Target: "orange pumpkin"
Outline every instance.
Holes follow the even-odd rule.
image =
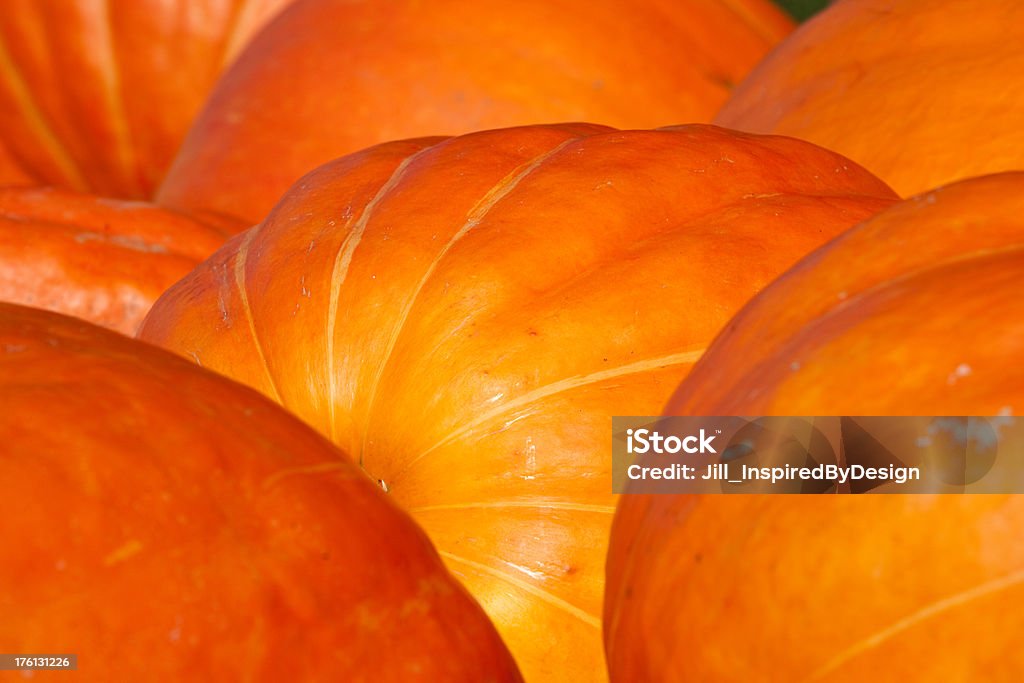
[[[512,659],[482,611],[446,571],[423,533],[329,442],[258,394],[155,348],[62,315],[0,303],[0,534],[6,547],[0,567],[0,641],[9,652],[77,654],[82,680],[411,681],[519,681]]]
[[[0,188],[0,301],[7,301],[66,313],[132,335],[156,298],[224,243],[224,235],[220,229],[200,224],[179,214],[144,203],[103,199],[88,195],[53,189]]]
[[[609,555],[605,620],[607,653],[613,681],[749,680],[895,683],[908,680],[1015,681],[1024,674],[1018,635],[1024,627],[1024,549],[1019,542],[1024,509],[1021,496],[889,495],[867,496],[661,496],[623,496],[616,517]],[[1024,266],[1024,173],[1008,173],[962,182],[900,203],[818,250],[758,295],[735,317],[682,384],[665,411],[672,415],[1014,415],[1024,406],[1024,310],[1020,281]],[[1024,445],[1019,438],[1000,446],[1005,458],[1018,457]]]
[[[187,139],[158,195],[160,201],[190,211],[232,215],[257,223],[298,177],[333,158],[385,141],[432,135],[449,135],[514,125],[570,121],[589,121],[629,128],[709,121],[728,96],[729,91],[772,46],[792,29],[792,22],[769,0],[640,0],[626,4],[616,0],[522,0],[512,3],[469,3],[459,0],[377,2],[373,0],[299,0],[263,31],[218,84]]]
[[[601,680],[600,610],[606,542],[613,508],[608,444],[611,415],[658,410],[719,327],[755,292],[809,250],[893,201],[890,189],[842,157],[800,141],[738,134],[705,125],[629,133],[581,123],[488,131],[449,139],[422,139],[384,144],[328,164],[298,182],[261,225],[233,240],[160,299],[140,329],[140,336],[260,389],[340,445],[424,526],[450,567],[489,612],[529,680]]]
[[[838,0],[791,35],[742,82],[714,121],[719,125],[754,132],[794,136],[830,148],[862,164],[905,196],[962,178],[1022,168],[1024,164],[1024,88],[1018,87],[1024,67],[1024,6],[1017,0],[993,0],[981,3],[964,0]]]
[[[127,198],[149,198],[163,176],[186,131],[217,76],[262,25],[291,0],[41,0],[6,2],[0,17],[0,185],[46,185]]]
[[[1020,281],[1024,259],[1024,171],[963,181],[902,202],[807,257],[733,318],[688,382],[681,386],[667,409],[674,414],[696,414],[712,405],[723,415],[766,414],[819,415],[993,415],[1024,410],[1024,365],[1018,361],[1024,349],[1024,305]]]

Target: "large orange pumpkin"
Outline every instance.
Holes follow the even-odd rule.
[[[507,3],[477,3],[458,1],[299,0],[262,32],[218,84],[160,190],[158,199],[175,207],[238,216],[252,222],[260,221],[293,181],[324,162],[381,142],[430,135],[449,135],[507,126],[564,121],[588,121],[629,128],[709,121],[728,96],[729,90],[793,25],[770,0],[636,0],[523,0]]]
[[[1024,627],[1024,547],[1020,542],[1024,503],[1020,496],[891,495],[865,496],[659,496],[622,496],[616,518],[608,560],[605,635],[611,674],[615,681],[803,681],[828,682],[934,680],[961,682],[1021,680],[1024,665],[1018,637]],[[680,387],[665,412],[688,415],[997,415],[1016,420],[1024,405],[1024,299],[1020,296],[1024,263],[1024,172],[968,180],[903,202],[828,244],[764,290],[731,322]],[[1019,438],[1001,445],[1002,458],[1020,458],[1024,444]]]
[[[446,571],[423,533],[331,444],[261,395],[160,350],[66,316],[0,303],[0,537],[5,545],[0,570],[0,641],[9,653],[65,653],[78,655],[77,677],[91,681],[465,681],[519,681],[512,660],[483,612]]]
[[[605,549],[613,508],[608,447],[611,415],[656,412],[720,326],[747,298],[809,250],[893,201],[890,189],[838,155],[797,140],[743,135],[708,126],[625,132],[580,123],[489,131],[448,139],[423,139],[385,144],[328,164],[298,182],[262,224],[232,241],[157,301],[139,335],[262,390],[340,445],[424,526],[450,567],[489,611],[529,680],[598,680],[604,676],[599,632]]]
[[[1024,64],[1024,4],[1016,0],[838,0],[791,35],[744,80],[715,119],[716,124],[752,132],[791,135],[833,149],[867,167],[905,197],[960,178],[1024,168],[1024,88],[1020,87]]]
[[[0,185],[19,184],[47,185],[126,198],[149,198],[166,170],[187,129],[218,75],[247,42],[251,35],[290,0],[17,0],[5,3],[0,16]]]
[[[74,315],[132,335],[156,298],[167,288],[190,271],[224,242],[222,230],[201,224],[175,212],[139,202],[102,199],[90,195],[52,189],[0,188],[0,299]]]

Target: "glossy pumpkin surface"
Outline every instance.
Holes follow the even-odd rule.
[[[657,412],[720,326],[749,297],[809,250],[894,201],[889,188],[843,158],[797,140],[739,135],[707,125],[625,133],[600,126],[579,124],[520,128],[385,144],[325,165],[296,184],[260,226],[234,239],[157,301],[139,335],[257,388],[275,399],[341,446],[424,526],[449,566],[489,612],[529,680],[598,680],[604,676],[600,642],[600,611],[607,537],[614,505],[607,448],[611,415]]]
[[[519,681],[511,658],[482,611],[447,572],[424,534],[332,445],[263,396],[156,348],[62,315],[0,303],[0,534],[6,546],[0,566],[0,639],[12,653],[76,653],[82,680],[223,681]]]
[[[11,0],[0,13],[0,185],[43,185],[124,198],[150,198],[215,80],[257,30],[290,0]]]
[[[980,3],[964,0],[838,0],[799,28],[739,85],[714,122],[720,125],[748,131],[798,137],[832,149],[860,163],[906,197],[961,178],[1024,168],[1024,88],[1018,87],[1024,68],[1024,5],[1016,0],[996,0]]]
[[[1020,274],[1024,264],[1024,174],[1019,171],[963,181],[901,202],[811,255],[766,290],[729,323],[689,382],[680,386],[667,410],[689,415],[696,406],[716,405],[724,414],[917,415],[993,415],[1024,410],[1024,365],[1016,361],[1024,348],[1024,299],[1020,295]]]
[[[1018,605],[1024,597],[1024,553],[1018,540],[1024,512],[1020,495],[722,496],[623,496],[617,512],[609,554],[604,636],[614,681],[740,680],[849,682],[871,680],[1013,681],[1021,676],[1024,664],[1016,637],[1024,626]],[[981,415],[1016,420],[1024,405],[1024,308],[1019,277],[1024,270],[1024,173],[1008,173],[964,181],[899,203],[818,250],[759,294],[725,328],[670,401],[665,413],[688,415]],[[1001,458],[1020,458],[1020,439],[1000,445]]]
[[[0,188],[0,300],[69,314],[132,335],[156,298],[173,283],[184,276],[225,242],[222,229],[200,224],[182,215],[141,202],[103,199],[91,195],[53,189]]]
[[[322,163],[380,142],[430,135],[450,135],[508,126],[569,121],[590,121],[627,129],[709,121],[735,85],[771,47],[790,31],[793,23],[769,0],[637,0],[523,0],[512,3],[469,3],[458,0],[378,2],[374,0],[298,0],[259,35],[220,82],[197,120],[158,195],[161,202],[196,213],[211,212],[258,222],[293,182]]]

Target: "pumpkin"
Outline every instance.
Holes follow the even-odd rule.
[[[1021,496],[921,495],[855,496],[622,496],[612,533],[605,610],[606,646],[613,681],[749,680],[780,681],[1012,681],[1024,674],[1024,662],[1017,637],[1024,625],[1018,605],[1024,597],[1024,549],[1019,542],[1024,506]],[[1024,271],[1024,173],[1006,173],[960,182],[897,204],[818,250],[755,297],[729,324],[679,388],[664,412],[683,415],[998,415],[1010,420],[1024,405],[1024,315],[1019,275]],[[1024,446],[1019,434],[999,447],[1010,464]]]
[[[149,198],[163,176],[186,131],[217,76],[257,30],[290,0],[42,0],[7,2],[0,16],[0,185],[46,185],[125,198]]]
[[[140,202],[105,199],[64,190],[33,188],[0,188],[0,299],[74,315],[127,334],[133,334],[154,300],[166,289],[215,251],[225,239],[221,228],[201,224],[174,212]]]
[[[745,300],[810,249],[895,201],[890,189],[844,158],[798,140],[742,135],[706,125],[624,132],[593,124],[524,127],[383,144],[325,165],[299,181],[259,226],[233,239],[159,299],[141,327],[139,336],[261,390],[341,446],[425,528],[449,566],[489,612],[529,681],[600,680],[604,675],[599,631],[604,561],[613,505],[608,444],[611,415],[658,410],[718,329]]]
[[[513,3],[468,3],[457,0],[377,2],[373,0],[297,0],[259,35],[218,83],[157,194],[160,202],[195,213],[212,212],[258,222],[298,177],[335,158],[381,142],[430,135],[449,135],[509,126],[562,121],[588,121],[631,128],[709,121],[726,99],[730,89],[793,25],[769,0],[638,0],[627,5],[617,0],[523,0]]]
[[[0,567],[0,640],[11,653],[77,653],[79,674],[89,680],[404,681],[519,681],[512,659],[481,610],[447,572],[421,530],[331,444],[261,395],[160,350],[64,315],[0,303],[0,534],[6,547]]]
[[[867,167],[905,197],[962,178],[1024,168],[1024,89],[1016,86],[1024,69],[1024,5],[1016,0],[993,0],[981,3],[964,0],[838,0],[793,33],[740,84],[714,120],[719,125],[754,132],[795,136],[832,149]]]

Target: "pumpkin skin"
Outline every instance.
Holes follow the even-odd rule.
[[[166,171],[188,127],[216,79],[254,33],[290,0],[16,0],[4,4],[0,27],[0,185],[46,185],[124,198],[149,198]]]
[[[1016,0],[995,0],[981,4],[967,0],[838,0],[793,33],[739,85],[713,122],[720,125],[752,132],[795,136],[837,151],[869,169],[906,197],[958,179],[1024,168],[1024,89],[1015,86],[1024,70],[1024,7]]]
[[[0,640],[14,652],[66,652],[79,654],[79,675],[88,680],[407,681],[520,681],[511,658],[482,611],[446,571],[424,534],[331,444],[261,395],[156,348],[63,315],[0,303],[0,430],[4,445],[0,466],[0,533],[9,548],[0,567]]]
[[[1018,605],[1024,597],[1024,551],[1019,542],[1024,506],[1021,496],[976,495],[774,496],[629,496],[621,497],[612,533],[605,612],[606,644],[613,681],[738,680],[852,682],[1019,680],[1024,668],[1018,637],[1024,624]],[[1024,173],[1006,173],[965,181],[901,202],[818,250],[755,297],[727,326],[668,403],[667,415],[1013,415],[1024,407],[1024,307],[1019,294],[1024,262]],[[1020,440],[1003,442],[999,449],[1010,458],[1024,447]]]
[[[331,159],[386,141],[558,121],[592,121],[624,129],[710,121],[732,88],[793,25],[769,0],[642,0],[625,5],[617,0],[524,0],[514,3],[468,3],[457,0],[377,2],[373,0],[298,0],[261,33],[217,85],[158,193],[158,201],[193,213],[212,212],[258,222],[299,177]]]
[[[425,528],[449,566],[490,613],[528,680],[600,680],[605,676],[599,634],[604,560],[614,501],[607,447],[611,415],[656,412],[720,326],[745,300],[805,252],[893,201],[891,190],[845,159],[800,141],[742,135],[709,126],[625,132],[594,125],[569,124],[496,130],[447,139],[432,138],[389,143],[337,160],[302,178],[261,225],[233,240],[159,299],[140,329],[139,336],[261,390],[339,444]]]
[[[1019,292],[1024,242],[1024,172],[1012,172],[959,182],[902,202],[807,257],[750,304],[730,322],[686,384],[681,385],[667,409],[673,414],[699,414],[690,411],[714,405],[725,412],[704,414],[883,415],[990,415],[1021,411],[1024,404],[1024,367],[1018,361],[1024,346],[1024,303]]]
[[[0,300],[70,314],[127,334],[133,334],[157,296],[214,252],[225,240],[223,229],[201,224],[175,212],[144,203],[108,199],[56,189],[0,188]]]

